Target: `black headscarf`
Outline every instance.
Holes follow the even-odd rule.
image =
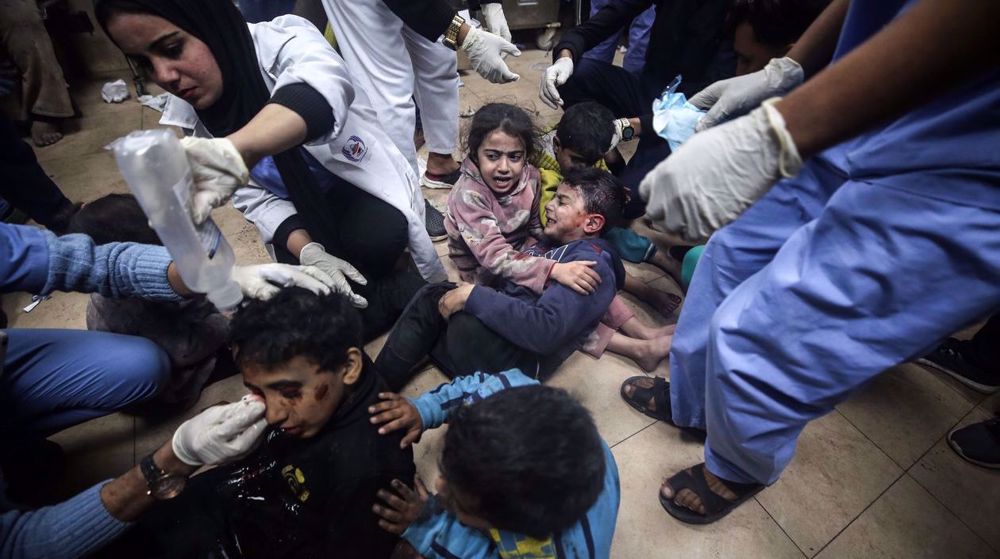
[[[210,108],[196,111],[201,120],[214,137],[225,137],[245,126],[268,102],[271,95],[262,77],[253,41],[246,22],[231,0],[95,0],[95,10],[98,21],[108,36],[107,21],[117,13],[148,14],[162,17],[205,43],[214,55],[223,77],[223,93]],[[283,182],[299,215],[303,218],[310,234],[315,240],[327,246],[336,238],[330,225],[322,214],[327,202],[298,148],[293,148],[273,156]]]

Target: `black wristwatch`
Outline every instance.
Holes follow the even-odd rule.
[[[630,124],[629,119],[625,118],[618,119],[622,123],[622,128],[621,141],[629,141],[633,139],[635,132],[634,127]]]
[[[149,454],[140,461],[140,469],[147,482],[148,489],[147,495],[159,500],[163,500],[172,499],[182,492],[186,485],[187,481],[187,476],[168,473],[157,466],[154,461],[153,454]]]

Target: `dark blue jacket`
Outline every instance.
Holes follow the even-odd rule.
[[[619,289],[624,285],[624,267],[605,239],[594,238],[574,241],[546,252],[544,248],[532,247],[523,251],[533,256],[543,256],[561,263],[576,261],[596,261],[594,269],[601,277],[601,282],[593,294],[583,295],[550,279],[541,295],[537,296],[530,290],[509,281],[502,281],[495,289],[476,285],[464,308],[493,330],[516,345],[560,363],[577,348],[580,339],[596,327]]]

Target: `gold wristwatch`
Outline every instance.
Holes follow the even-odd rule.
[[[465,24],[466,20],[459,15],[455,14],[444,35],[443,44],[453,50],[457,50],[458,44],[458,37],[461,27]]]

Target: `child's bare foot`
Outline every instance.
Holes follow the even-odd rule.
[[[676,324],[670,324],[660,327],[654,327],[649,329],[649,336],[645,339],[655,339],[665,337],[671,337],[675,332],[676,328]]]
[[[647,302],[651,304],[665,317],[670,317],[674,315],[683,300],[677,295],[652,289],[647,298]]]
[[[636,352],[631,356],[642,369],[647,372],[653,372],[662,361],[668,356],[672,340],[672,336],[663,336],[663,337],[646,340],[642,340],[635,346]]]
[[[63,136],[59,124],[53,122],[35,119],[32,124],[31,131],[32,139],[35,145],[41,147],[47,146],[58,142]]]

